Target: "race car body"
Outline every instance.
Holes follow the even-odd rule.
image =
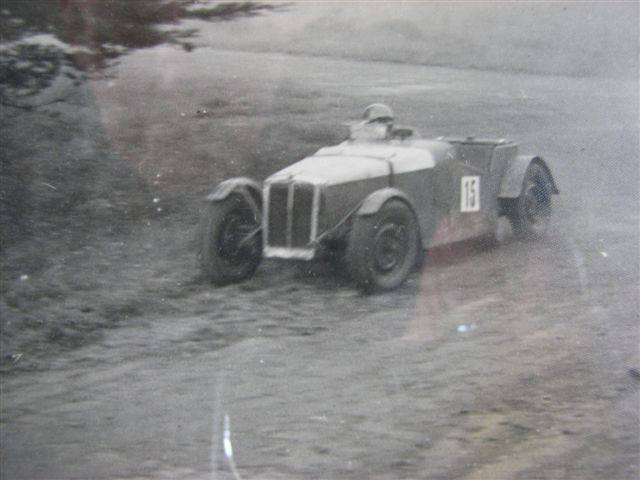
[[[495,233],[498,216],[507,215],[516,235],[522,237],[538,237],[546,230],[551,210],[551,195],[559,192],[546,162],[540,156],[519,156],[517,143],[501,139],[478,139],[471,137],[442,137],[432,140],[416,139],[403,128],[403,133],[378,139],[350,139],[338,145],[326,147],[268,177],[261,186],[248,179],[240,178],[224,182],[207,198],[210,207],[203,220],[201,258],[203,269],[215,283],[222,284],[244,279],[253,273],[261,257],[304,260],[316,259],[329,251],[343,252],[352,275],[362,290],[373,291],[395,288],[405,280],[422,249]]]

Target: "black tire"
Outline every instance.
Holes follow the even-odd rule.
[[[515,237],[522,239],[532,239],[541,238],[545,233],[549,224],[552,209],[551,202],[552,184],[545,168],[536,163],[531,163],[526,171],[520,196],[512,202],[508,211],[508,215]]]
[[[367,293],[389,290],[396,288],[404,282],[415,265],[418,254],[418,228],[413,213],[405,203],[397,200],[389,200],[379,212],[373,215],[355,217],[349,235],[346,254],[347,267],[353,279],[361,290]]]
[[[213,284],[220,285],[239,282],[252,276],[259,264],[262,256],[262,239],[261,232],[257,233],[242,245],[238,244],[250,234],[255,232],[260,226],[259,220],[245,200],[239,195],[232,195],[223,200],[212,202],[208,204],[201,221],[199,258],[202,271]]]

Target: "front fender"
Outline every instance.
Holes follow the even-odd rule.
[[[356,215],[371,215],[377,213],[387,201],[393,198],[399,199],[407,204],[409,208],[413,211],[413,206],[407,196],[400,190],[391,187],[387,187],[376,191],[367,196],[362,203],[359,209],[357,210]]]
[[[248,203],[258,218],[261,218],[261,204],[262,194],[260,185],[252,179],[245,177],[239,177],[226,180],[217,185],[213,191],[205,197],[205,201],[214,202],[221,201],[225,199],[233,193],[240,194]]]
[[[536,163],[542,166],[546,171],[551,183],[552,193],[558,194],[559,192],[550,170],[543,158],[538,156],[518,156],[510,162],[502,179],[500,187],[499,198],[516,198],[520,196],[525,175],[529,164]]]
[[[205,197],[207,201],[218,201],[223,200],[229,196],[233,192],[239,189],[244,189],[256,194],[260,197],[261,195],[261,189],[259,184],[250,178],[244,177],[238,177],[226,180],[217,185],[215,189],[210,194]]]

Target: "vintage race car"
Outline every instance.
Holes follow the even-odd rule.
[[[517,143],[501,139],[492,140],[469,137],[442,137],[431,140],[416,138],[410,129],[393,127],[391,110],[379,103],[365,109],[365,120],[352,127],[352,136],[341,144],[324,148],[267,178],[261,186],[249,178],[236,178],[221,182],[206,199],[206,207],[201,221],[199,256],[202,270],[214,284],[221,285],[241,281],[253,275],[262,257],[308,261],[331,254],[342,259],[359,288],[367,292],[394,289],[405,281],[424,249],[495,233],[499,216],[508,217],[516,237],[540,237],[546,231],[551,212],[551,195],[559,193],[547,163],[538,155],[519,155]]]

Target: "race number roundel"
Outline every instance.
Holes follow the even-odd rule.
[[[460,208],[461,212],[476,212],[480,211],[480,176],[463,176],[461,179],[461,199]]]

